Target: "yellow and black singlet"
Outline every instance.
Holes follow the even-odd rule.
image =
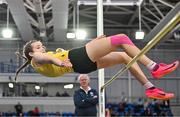
[[[35,65],[31,60],[31,64],[32,66],[35,70],[37,72],[43,75],[50,77],[56,77],[64,75],[66,73],[68,73],[73,72],[73,68],[65,67],[55,66],[57,65],[51,64],[44,64],[39,66]],[[68,53],[69,51],[58,48],[57,50],[56,48],[56,52],[52,52],[52,51],[47,52],[47,54],[52,56],[61,60],[64,60],[68,58]]]

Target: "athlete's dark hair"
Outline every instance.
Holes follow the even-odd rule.
[[[28,42],[24,45],[23,50],[23,55],[22,55],[18,52],[16,52],[16,55],[26,60],[25,63],[22,64],[17,70],[15,76],[15,82],[17,79],[17,77],[21,70],[25,68],[28,64],[30,64],[32,57],[28,54],[31,52],[33,52],[32,47],[32,43],[39,41],[37,40],[32,40]]]

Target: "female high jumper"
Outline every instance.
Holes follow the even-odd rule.
[[[36,40],[32,40],[26,43],[23,49],[23,55],[20,55],[27,61],[17,70],[15,78],[16,79],[19,72],[29,64],[39,73],[46,76],[51,77],[55,77],[60,76],[64,74],[73,72],[86,74],[94,71],[98,69],[110,67],[119,64],[127,64],[131,61],[133,57],[137,55],[140,51],[133,43],[127,35],[123,34],[119,34],[107,37],[104,35],[98,37],[87,43],[85,46],[71,49],[70,50],[58,49],[54,52],[49,51],[48,53],[41,41]],[[142,85],[146,88],[145,93],[148,98],[166,100],[170,99],[174,97],[174,93],[167,93],[160,89],[154,86],[147,78],[141,70],[137,63],[134,63],[129,69],[132,74]],[[144,55],[137,61],[139,62],[147,67],[150,71],[153,77],[157,79],[161,78],[165,75],[170,73],[176,69],[179,65],[179,61],[176,61],[170,64],[159,63],[159,64],[148,58],[148,57]],[[116,52],[117,48],[122,48],[125,52]]]

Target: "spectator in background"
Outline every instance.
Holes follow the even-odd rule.
[[[168,117],[173,116],[173,115],[170,104],[170,100],[164,100],[162,106],[163,106],[163,110],[167,111],[165,112],[167,113],[165,113]]]
[[[6,95],[4,91],[2,94],[2,97],[5,97]]]
[[[109,108],[105,108],[105,117],[111,117],[111,114]]]
[[[16,115],[19,116],[23,116],[23,107],[20,103],[19,101],[18,104],[17,103],[14,107],[16,111]]]
[[[60,95],[63,97],[69,97],[70,95],[66,92],[68,91],[63,91],[65,92]]]
[[[80,88],[76,91],[75,92],[73,97],[75,106],[75,115],[78,116],[84,117],[85,116],[89,116],[93,117],[97,116],[97,110],[96,106],[98,102],[98,94],[96,90],[91,88],[89,85],[90,81],[90,80],[89,76],[85,74],[81,74],[80,76],[79,74],[78,80],[80,84]]]
[[[60,97],[61,96],[59,92],[57,92],[56,95],[58,97]]]
[[[13,65],[13,60],[12,57],[9,61],[11,66]]]
[[[35,107],[33,111],[32,109],[32,112],[33,116],[40,116],[40,111],[38,107]]]

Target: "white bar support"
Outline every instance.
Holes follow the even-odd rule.
[[[128,73],[128,102],[131,103],[132,101],[131,96],[132,98],[132,86],[131,88],[132,83],[131,74],[129,70]]]
[[[104,83],[104,69],[100,69],[98,72],[98,82],[99,86],[98,84],[99,88],[99,117],[105,117],[105,95],[104,91],[105,93],[104,89],[103,91],[101,91],[101,87]],[[97,36],[103,35],[104,32],[103,27],[104,29],[103,22],[103,0],[97,0]]]

